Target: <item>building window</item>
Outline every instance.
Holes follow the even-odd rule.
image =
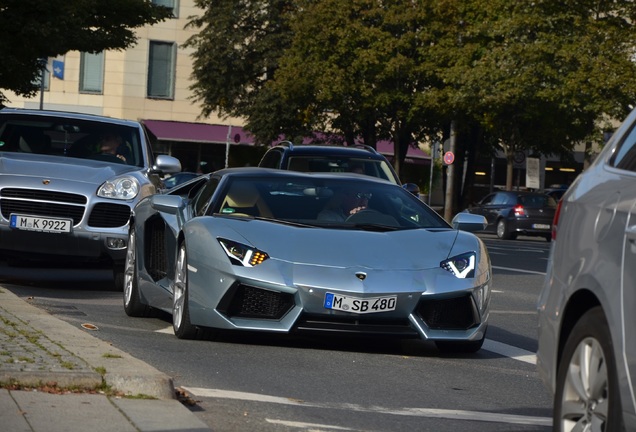
[[[171,8],[173,13],[173,17],[178,17],[178,0],[152,0],[153,4],[166,7]]]
[[[175,43],[150,41],[149,52],[149,66],[148,73],[147,98],[154,98],[173,99],[174,89],[175,51],[176,47]]]
[[[80,92],[87,93],[103,93],[104,71],[104,52],[94,53],[96,54],[82,52],[80,60]]]

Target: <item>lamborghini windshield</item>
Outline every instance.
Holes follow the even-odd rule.
[[[285,177],[270,177],[235,177],[224,190],[223,196],[217,201],[217,205],[212,212],[227,216],[267,218],[306,225],[352,228],[363,226],[376,226],[394,229],[435,228],[451,228],[442,217],[411,194],[398,186],[383,182],[367,181],[351,177],[333,178]]]

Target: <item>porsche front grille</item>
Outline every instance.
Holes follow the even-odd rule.
[[[0,210],[4,218],[8,220],[12,213],[47,217],[72,218],[74,226],[79,224],[85,211],[86,197],[81,195],[68,193],[14,188],[5,188],[0,191]]]
[[[224,312],[231,317],[269,319],[281,319],[294,305],[294,300],[292,294],[262,289],[246,285],[239,284],[229,293],[225,300],[228,305]]]
[[[89,218],[88,225],[93,227],[110,228],[120,227],[126,225],[130,218],[131,210],[129,206],[124,204],[103,203],[99,203],[94,206]]]
[[[418,305],[417,312],[425,322],[430,329],[459,330],[463,330],[471,328],[479,323],[479,318],[477,310],[471,295],[467,294],[460,297],[440,299],[422,299]]]

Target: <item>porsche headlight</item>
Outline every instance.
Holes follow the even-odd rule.
[[[453,274],[458,278],[470,278],[474,277],[475,270],[476,256],[475,252],[469,252],[453,257],[441,262],[440,266]]]
[[[252,267],[262,263],[264,261],[270,257],[267,254],[254,248],[239,243],[224,239],[219,238],[218,240],[221,246],[229,257],[233,264],[239,264],[248,267]]]
[[[100,186],[96,194],[101,197],[108,198],[126,200],[134,199],[138,195],[140,187],[139,183],[134,177],[126,176],[107,181]]]

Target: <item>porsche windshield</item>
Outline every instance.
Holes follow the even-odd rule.
[[[373,182],[344,177],[335,179],[298,177],[274,178],[258,177],[236,177],[229,185],[213,211],[227,216],[248,216],[272,219],[308,225],[346,228],[369,227],[375,226],[390,229],[442,228],[451,228],[443,218],[411,194],[398,186],[386,183]]]
[[[108,162],[138,166],[144,166],[139,130],[133,127],[83,119],[49,116],[45,118],[23,115],[12,114],[0,116],[0,152],[29,153],[91,159]]]

